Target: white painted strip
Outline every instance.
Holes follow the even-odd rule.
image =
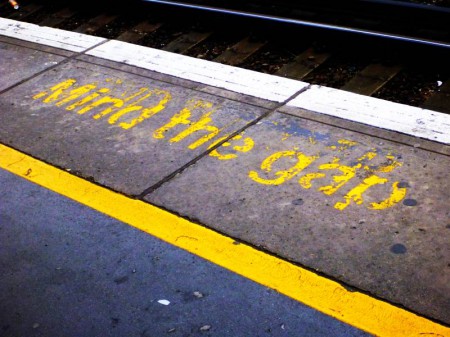
[[[284,101],[300,90],[308,86],[307,83],[234,67],[159,50],[118,41],[110,41],[98,47],[91,50],[87,54],[105,59],[124,63],[146,69],[213,86],[218,87],[264,99],[280,102]]]
[[[400,104],[371,97],[356,94],[331,88],[314,85],[294,99],[289,102],[288,105],[353,121],[414,136],[431,140],[447,144],[450,144],[450,115]]]
[[[189,80],[208,85],[222,88],[248,95],[278,102],[283,102],[297,92],[308,87],[308,83],[284,78],[212,62],[118,41],[109,41],[87,52],[87,54],[109,60],[123,63]],[[381,128],[399,132],[447,144],[450,144],[450,115],[408,106],[326,87],[312,86],[287,104],[289,105]],[[102,38],[11,20],[0,18],[0,35],[11,37],[76,52],[82,52],[106,40]]]
[[[2,18],[0,18],[0,35],[2,35],[44,45],[58,48],[74,52],[82,52],[105,40],[104,38],[86,35],[47,27],[43,27],[33,24]]]

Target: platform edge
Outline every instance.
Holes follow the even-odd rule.
[[[14,174],[128,224],[160,239],[279,292],[341,321],[378,336],[416,336],[433,335],[450,336],[450,328],[444,326],[385,302],[356,291],[350,291],[338,283],[281,259],[258,250],[243,243],[237,243],[232,239],[144,202],[130,198],[99,186],[33,158],[25,154],[0,144],[0,167]]]

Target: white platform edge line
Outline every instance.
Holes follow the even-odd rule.
[[[296,93],[310,85],[307,83],[270,75],[209,61],[204,60],[146,47],[140,46],[118,41],[108,41],[108,42],[87,52],[88,55],[119,62],[193,81],[208,85],[222,88],[256,97],[278,102],[283,102]]]
[[[37,25],[4,18],[0,18],[0,35],[11,37],[30,42],[38,43],[44,45],[75,52],[82,52],[106,40],[106,39],[89,35],[71,32],[54,28],[46,27],[42,27]]]
[[[446,144],[450,144],[450,115],[433,111],[410,106],[352,93],[337,89],[314,85],[294,99],[286,105],[345,119],[380,128],[398,132]]]
[[[309,87],[308,83],[221,64],[155,49],[113,40],[111,40],[91,50],[86,54],[112,61],[120,62],[161,73],[232,91],[251,96],[281,103],[299,91],[307,89],[296,98],[288,102],[288,106],[295,107],[333,116],[360,123],[435,141],[450,145],[450,115],[355,94],[337,89],[318,86]],[[82,52],[107,39],[16,21],[0,17],[0,34],[11,37],[75,52]]]

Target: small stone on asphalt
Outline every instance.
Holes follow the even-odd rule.
[[[201,292],[197,291],[196,290],[193,294],[195,297],[200,298],[204,297],[204,296]]]
[[[202,331],[208,331],[212,328],[211,327],[210,325],[206,325],[202,326],[199,330]]]

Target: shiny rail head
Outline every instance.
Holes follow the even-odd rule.
[[[219,7],[207,6],[193,3],[164,0],[141,0],[145,3],[153,3],[157,4],[175,6],[188,9],[201,10],[217,13],[233,15],[256,19],[267,20],[282,23],[302,26],[312,28],[367,36],[410,43],[419,45],[423,45],[447,49],[450,50],[450,42],[444,41],[439,41],[386,32],[375,31],[357,28],[310,21],[278,16],[274,16],[266,14],[253,12],[247,12],[238,10]]]

